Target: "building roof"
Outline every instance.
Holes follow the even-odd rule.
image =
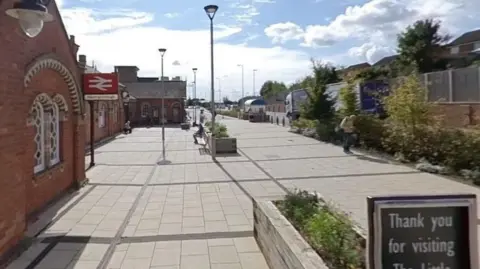
[[[162,81],[146,82],[126,82],[122,83],[126,86],[126,90],[130,93],[129,94],[137,99],[158,99],[163,97],[168,98],[186,98],[186,81],[170,81],[164,81],[163,80],[166,94],[163,94],[162,85]]]
[[[363,62],[365,63],[362,63],[351,65],[346,68],[346,70],[347,70],[351,71],[349,70],[359,69],[371,67],[371,65],[367,62]]]
[[[243,105],[264,105],[266,104],[264,100],[260,99],[252,99],[245,101],[245,104]]]
[[[449,45],[450,46],[456,46],[464,44],[472,43],[478,41],[480,41],[480,29],[477,29],[463,34],[459,37],[452,41]]]
[[[383,66],[390,64],[397,59],[399,55],[390,55],[392,56],[387,56],[381,59],[372,65],[376,67]]]

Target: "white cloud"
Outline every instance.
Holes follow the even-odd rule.
[[[163,15],[167,18],[175,18],[179,16],[181,14],[177,13],[167,13]]]
[[[253,0],[254,3],[266,3],[270,4],[275,3],[277,2],[274,0]]]
[[[395,50],[390,47],[386,46],[377,45],[369,42],[362,45],[358,47],[354,47],[348,50],[348,55],[352,57],[357,59],[362,62],[366,61],[372,64],[383,58],[383,57],[391,55],[395,53]]]
[[[264,32],[267,36],[271,38],[273,43],[284,43],[290,40],[297,40],[303,38],[304,32],[301,27],[291,22],[286,22],[284,23],[279,23],[271,25],[265,28]]]
[[[159,47],[167,48],[164,75],[187,77],[191,82],[193,78],[192,67],[197,67],[197,96],[203,97],[205,92],[209,91],[210,79],[210,39],[208,23],[203,26],[196,25],[201,28],[187,31],[173,30],[152,26],[144,26],[154,20],[151,14],[132,11],[94,11],[82,8],[61,10],[68,33],[76,36],[76,40],[80,47],[79,53],[87,55],[88,62],[94,61],[98,68],[104,72],[112,72],[114,65],[135,65],[139,67],[141,76],[159,76],[161,72],[160,56],[158,52]],[[225,38],[242,31],[242,28],[219,25],[215,30],[215,77],[229,75],[222,82],[222,95],[234,91],[241,92],[241,71],[237,64],[243,63],[245,67],[245,93],[249,94],[252,90],[252,69],[259,69],[256,75],[256,87],[257,92],[264,81],[271,79],[292,82],[309,72],[309,55],[299,51],[289,50],[280,47],[264,48],[249,47],[245,44],[233,45],[223,42]]]
[[[469,25],[478,25],[480,14],[478,7],[478,0],[372,0],[362,5],[348,6],[343,13],[327,23],[322,25],[309,25],[304,30],[304,41],[302,45],[308,47],[317,47],[330,46],[341,41],[359,40],[365,43],[364,48],[352,49],[350,54],[357,55],[359,51],[364,51],[363,57],[372,59],[389,49],[384,48],[395,47],[397,34],[418,19],[433,18],[441,20],[443,28],[451,33],[458,34],[462,31],[469,30]],[[271,32],[268,36],[274,40],[298,39],[298,35],[286,35],[282,32]],[[290,28],[298,32],[303,29],[296,25],[290,25]],[[375,52],[378,48],[379,52]]]

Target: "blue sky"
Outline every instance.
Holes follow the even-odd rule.
[[[140,69],[140,75],[160,76],[160,57],[157,51],[159,47],[167,48],[164,73],[168,76],[181,76],[191,81],[193,77],[191,67],[199,68],[197,88],[200,96],[209,90],[210,63],[209,46],[209,21],[202,7],[207,4],[216,4],[220,7],[215,19],[215,77],[219,77],[216,87],[221,86],[222,96],[239,97],[241,90],[241,68],[236,64],[244,64],[244,94],[251,94],[254,89],[253,69],[258,69],[255,78],[255,92],[265,80],[278,80],[290,83],[309,73],[310,58],[342,66],[368,61],[372,63],[395,52],[396,34],[417,19],[434,18],[442,20],[445,31],[455,35],[478,27],[480,20],[480,11],[475,0],[280,0],[238,0],[218,1],[214,3],[191,0],[167,1],[133,0],[56,0],[68,32],[75,35],[81,54],[86,54],[89,62],[93,61],[102,71],[111,72],[114,65],[137,65]]]

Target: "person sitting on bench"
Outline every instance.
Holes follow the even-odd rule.
[[[124,133],[127,134],[131,134],[132,132],[131,126],[130,125],[130,121],[127,121],[124,126]]]
[[[196,144],[198,144],[197,136],[198,137],[203,137],[204,129],[203,125],[204,123],[204,119],[205,117],[203,113],[204,112],[203,109],[201,109],[200,114],[200,120],[199,118],[200,123],[198,125],[198,129],[193,135],[195,145]]]

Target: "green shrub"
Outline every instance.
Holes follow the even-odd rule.
[[[302,230],[309,219],[316,213],[318,208],[319,200],[317,196],[306,191],[299,191],[297,190],[285,196],[285,200],[280,202],[278,206],[280,210],[283,214],[297,229]]]
[[[225,138],[229,137],[226,125],[216,122],[215,123],[215,129],[214,127],[215,137],[218,138]],[[206,126],[207,130],[211,132],[212,123],[209,121],[205,123],[205,128]]]
[[[220,115],[221,115],[237,118],[238,116],[238,114],[239,110],[237,109],[234,109],[230,110],[219,110],[216,112]]]
[[[360,140],[360,145],[366,148],[380,150],[384,150],[382,144],[382,140],[385,134],[385,128],[384,121],[379,119],[372,115],[358,115],[355,120],[354,125],[359,134]]]
[[[295,127],[299,129],[315,129],[317,125],[317,123],[315,120],[311,120],[303,118],[299,118],[299,119],[293,121],[292,123],[293,127]]]
[[[329,268],[344,269],[360,268],[362,261],[361,251],[359,251],[360,242],[355,231],[353,229],[353,225],[348,217],[331,210],[326,205],[318,209],[320,210],[309,220],[306,226],[306,232],[308,240],[312,246],[326,262]]]
[[[339,96],[339,100],[342,105],[341,110],[340,108],[340,113],[343,117],[358,114],[358,104],[357,95],[355,91],[355,86],[353,82],[346,84],[348,85],[340,89]]]

